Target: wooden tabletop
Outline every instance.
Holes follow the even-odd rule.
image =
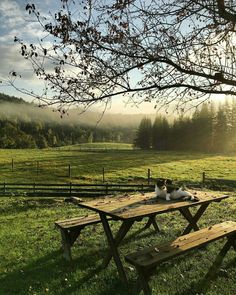
[[[208,192],[192,190],[188,190],[200,200],[198,201],[184,201],[180,200],[174,201],[173,200],[169,201],[162,200],[156,197],[154,192],[143,194],[139,193],[133,194],[125,194],[116,196],[97,198],[87,202],[83,202],[78,204],[80,206],[94,211],[99,213],[103,213],[116,219],[124,220],[131,219],[136,219],[151,215],[164,213],[176,210],[187,207],[197,206],[202,204],[220,201],[228,197],[228,195],[222,195],[218,193],[214,192]]]

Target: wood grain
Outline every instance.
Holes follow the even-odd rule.
[[[187,208],[200,205],[205,203],[209,203],[224,200],[222,199],[228,198],[228,195],[222,195],[214,193],[209,192],[195,191],[191,191],[193,195],[198,197],[199,201],[195,202],[191,201],[167,201],[159,199],[155,197],[155,193],[137,194],[130,194],[120,195],[115,197],[111,197],[97,198],[93,200],[86,202],[79,203],[78,205],[82,207],[90,209],[99,213],[105,213],[110,216],[114,217],[121,220],[132,219],[137,219],[138,217],[142,217],[154,215],[181,209],[179,208]]]
[[[195,232],[179,237],[173,241],[150,247],[140,251],[135,252],[130,254],[125,257],[126,261],[138,267],[153,267],[162,262],[174,257],[182,254],[193,249],[227,236],[232,235],[236,233],[236,222],[231,221],[227,221],[207,228],[201,229]]]

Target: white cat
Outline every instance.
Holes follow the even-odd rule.
[[[182,187],[178,188],[174,187],[171,180],[167,180],[163,179],[165,180],[158,180],[156,185],[155,186],[155,193],[156,197],[158,197],[167,201],[174,200],[180,200],[178,199],[185,200],[198,201],[198,199],[189,192],[183,189]]]

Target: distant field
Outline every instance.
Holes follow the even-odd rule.
[[[67,149],[74,150],[113,150],[130,150],[133,148],[132,144],[124,143],[116,143],[104,142],[106,143],[100,142],[102,143],[87,143],[74,145],[61,147],[57,149],[64,150],[69,150]]]
[[[58,148],[41,150],[34,149],[30,150],[0,150],[0,182],[41,182],[48,183],[52,182],[63,183],[71,181],[75,183],[88,182],[102,182],[102,170],[105,169],[105,181],[110,182],[145,182],[147,178],[147,170],[150,169],[153,180],[157,177],[167,177],[183,181],[200,181],[204,170],[209,177],[217,177],[229,179],[236,179],[236,154],[216,154],[181,152],[167,152],[149,151],[133,150],[131,145],[126,144],[97,143],[93,144],[88,144]],[[69,164],[71,171],[71,180],[69,177]]]

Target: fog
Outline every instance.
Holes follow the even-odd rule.
[[[97,125],[103,127],[132,127],[136,128],[139,124],[142,118],[146,116],[153,120],[155,118],[155,114],[143,115],[145,114],[117,114],[107,113],[103,114],[98,112],[92,111],[81,112],[81,109],[74,109],[62,115],[57,111],[51,108],[47,107],[38,107],[37,105],[28,103],[14,103],[2,102],[0,105],[0,119],[7,119],[23,121],[27,122],[32,121],[38,121],[50,123],[65,124],[69,124],[88,125],[93,126]]]

